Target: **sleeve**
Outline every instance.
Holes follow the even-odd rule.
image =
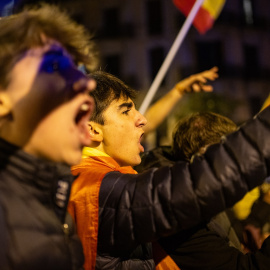
[[[203,157],[196,157],[193,163],[178,162],[173,165],[149,170],[143,173],[135,175],[110,172],[104,178],[101,185],[99,197],[99,248],[107,250],[118,248],[115,250],[128,250],[141,243],[148,242],[184,229],[190,228],[203,221],[207,221],[216,214],[231,206],[244,196],[246,192],[261,184],[269,174],[270,164],[270,145],[268,141],[270,130],[270,108],[267,108],[255,118],[247,123],[234,133],[230,135],[220,144],[210,146]]]
[[[227,241],[205,227],[200,229],[196,228],[182,232],[171,237],[161,239],[162,246],[177,264],[182,269],[191,269],[195,270],[210,269],[229,270],[227,269],[242,270],[269,270],[270,258],[269,254],[270,248],[269,244],[270,242],[270,237],[266,239],[261,250],[260,250],[255,253],[250,253],[244,254],[237,249],[228,245]]]

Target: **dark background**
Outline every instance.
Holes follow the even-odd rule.
[[[165,142],[175,122],[179,117],[194,111],[210,110],[227,116],[239,124],[247,120],[259,111],[270,90],[270,0],[227,0],[223,9],[212,29],[203,35],[199,34],[195,28],[191,27],[172,64],[154,100],[165,94],[182,78],[215,66],[219,66],[219,79],[213,83],[215,93],[187,95],[157,131],[155,143],[157,144]],[[68,11],[74,20],[86,26],[94,35],[100,51],[100,68],[114,74],[134,88],[138,90],[138,108],[143,99],[172,44],[185,19],[181,12],[174,6],[171,0],[71,0],[48,0],[43,2],[59,5]],[[9,13],[16,13],[27,5],[37,4],[43,1],[23,0],[12,1],[1,0],[1,7],[11,2]],[[5,15],[2,8],[1,15]]]

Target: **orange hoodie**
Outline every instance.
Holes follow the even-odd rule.
[[[86,147],[83,151],[83,158],[80,164],[72,167],[72,173],[75,175],[79,175],[73,184],[68,209],[70,213],[73,217],[77,226],[77,231],[83,246],[85,258],[85,270],[94,270],[95,266],[97,251],[98,223],[99,199],[99,191],[102,180],[108,172],[117,171],[124,173],[134,174],[138,173],[130,166],[124,167],[120,167],[116,161],[106,154],[95,149]],[[153,251],[157,251],[159,264],[157,265],[156,269],[161,270],[177,270],[179,269],[174,262],[163,250],[155,247]]]

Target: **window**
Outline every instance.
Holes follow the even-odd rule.
[[[163,23],[162,12],[161,1],[159,0],[150,0],[146,2],[146,6],[147,26],[148,34],[151,35],[157,35],[162,34],[163,30]]]
[[[245,44],[243,49],[244,57],[244,75],[247,79],[250,78],[256,78],[259,74],[258,52],[258,50],[256,46],[254,45],[249,45]]]
[[[121,63],[120,56],[118,55],[109,55],[111,56],[106,56],[104,60],[105,67],[102,69],[105,70],[107,72],[112,74],[116,76],[121,78],[121,74],[120,61]]]
[[[104,10],[103,20],[104,24],[103,28],[104,34],[107,37],[114,37],[119,36],[119,30],[120,26],[119,17],[119,12],[118,8],[110,8]]]
[[[254,23],[254,4],[253,0],[242,0],[243,9],[245,24],[248,25],[253,25]]]
[[[163,56],[165,55],[164,50],[162,47],[156,47],[151,49],[150,48],[149,55],[150,69],[151,79],[152,81],[155,79],[156,75],[158,72],[163,62],[165,57]]]
[[[220,41],[213,41],[211,42],[199,42],[196,44],[197,56],[197,60],[198,68],[200,71],[211,68],[214,66],[218,66],[220,70],[224,67],[222,67],[223,60],[222,49],[222,45]]]

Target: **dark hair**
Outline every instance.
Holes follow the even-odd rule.
[[[90,120],[103,125],[105,124],[103,113],[111,103],[112,101],[120,99],[122,97],[126,99],[131,98],[129,99],[134,100],[136,96],[136,91],[128,86],[122,81],[118,78],[110,74],[103,71],[96,71],[92,73],[91,72],[90,77],[96,81],[96,89],[89,94],[94,98],[95,104],[95,109],[92,115]]]
[[[8,86],[9,80],[9,73],[13,66],[23,54],[25,52],[31,48],[44,45],[41,36],[43,34],[47,37],[51,38],[61,43],[64,48],[72,55],[76,64],[83,63],[90,70],[96,69],[98,59],[95,44],[91,40],[91,36],[83,26],[78,24],[71,20],[67,14],[59,9],[58,7],[46,4],[41,4],[41,7],[29,8],[15,15],[4,17],[0,19],[0,85],[4,88]]]
[[[212,112],[201,112],[199,113],[195,113],[189,116],[182,118],[177,124],[175,129],[173,133],[173,147],[172,151],[175,159],[180,160],[186,160],[190,161],[193,155],[199,153],[202,148],[215,143],[219,143],[223,136],[227,135],[235,131],[237,127],[235,123],[226,117]]]

